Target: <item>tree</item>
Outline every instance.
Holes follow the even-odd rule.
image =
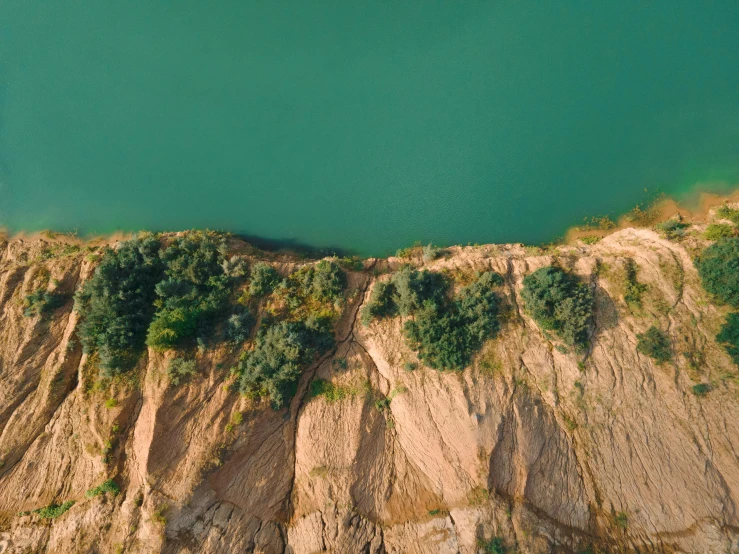
[[[154,312],[155,286],[162,276],[163,265],[159,257],[160,241],[153,235],[138,237],[122,243],[116,249],[106,248],[92,278],[81,287],[75,298],[75,309],[80,313],[81,319],[78,333],[85,352],[98,353],[103,374],[109,376],[127,371],[135,365],[144,348],[146,333]]]
[[[588,286],[573,275],[555,266],[548,266],[539,269],[524,278],[522,295],[526,311],[542,329],[556,332],[566,344],[580,346],[587,344],[589,327],[591,327],[593,314],[593,296]]]

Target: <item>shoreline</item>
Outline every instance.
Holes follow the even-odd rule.
[[[617,217],[615,221],[608,216],[585,218],[585,224],[569,226],[562,236],[541,244],[483,242],[476,245],[519,244],[529,246],[568,245],[589,237],[602,238],[626,228],[648,228],[677,216],[683,221],[694,224],[704,222],[711,209],[726,203],[739,203],[739,183],[731,186],[728,193],[715,193],[698,190],[685,194],[683,200],[678,200],[675,196],[659,195],[649,202],[640,204],[628,212]],[[60,243],[91,246],[114,243],[129,239],[140,233],[150,232],[144,229],[136,231],[114,231],[108,234],[98,234],[87,236],[80,236],[75,232],[60,232],[49,230],[8,232],[7,228],[0,227],[0,241],[31,241],[40,239]],[[257,248],[266,252],[312,253],[328,257],[332,251],[337,256],[352,255],[351,250],[313,247],[308,245],[288,246],[295,241],[264,238],[223,231],[239,238]],[[379,259],[393,257],[394,253],[386,256],[357,256],[361,259]],[[433,245],[443,248],[466,245],[462,244],[450,244],[448,245]],[[161,231],[162,234],[183,232],[188,228],[176,231]],[[412,245],[399,245],[399,249],[407,248]]]

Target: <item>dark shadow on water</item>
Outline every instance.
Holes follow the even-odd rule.
[[[356,251],[338,247],[318,247],[301,242],[296,239],[271,239],[253,235],[237,233],[232,233],[233,235],[262,250],[270,252],[287,252],[296,253],[307,258],[318,259],[329,256],[336,256],[340,257],[357,255]]]

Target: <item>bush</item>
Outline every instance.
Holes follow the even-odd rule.
[[[488,541],[482,541],[478,544],[481,547],[484,554],[505,554],[507,551],[503,539],[498,537],[494,537]]]
[[[588,286],[574,276],[555,266],[548,266],[539,269],[524,278],[522,295],[526,311],[542,329],[556,332],[567,345],[586,346],[588,339],[588,331],[591,325],[593,316],[593,296]]]
[[[730,313],[727,317],[720,331],[716,337],[717,342],[723,346],[734,362],[735,364],[739,365],[739,314],[735,313]]]
[[[719,207],[716,213],[717,216],[722,219],[726,219],[730,221],[736,225],[739,225],[739,210],[731,208],[726,204],[724,204],[720,207]]]
[[[710,384],[702,383],[693,386],[692,389],[693,394],[697,396],[705,396],[710,392],[712,388]]]
[[[659,223],[655,227],[655,229],[665,235],[666,238],[670,240],[676,240],[683,237],[685,234],[685,229],[690,225],[675,218]]]
[[[735,235],[735,229],[732,225],[718,223],[720,224],[709,224],[704,233],[704,239],[715,241],[720,239],[725,238],[731,237]]]
[[[161,257],[165,267],[166,279],[156,284],[157,310],[147,336],[147,344],[158,351],[176,347],[186,339],[193,339],[196,335],[201,339],[211,331],[215,325],[215,321],[223,312],[227,306],[230,293],[230,280],[223,270],[223,258],[213,233],[203,232],[193,232],[175,238],[162,253]]]
[[[739,238],[733,237],[721,239],[707,248],[696,258],[695,263],[704,288],[708,292],[713,295],[719,300],[734,307],[739,307]]]
[[[237,280],[243,280],[248,274],[248,262],[243,258],[239,256],[231,256],[229,259],[222,262],[222,266],[224,273],[230,278]]]
[[[244,353],[235,370],[240,376],[240,389],[243,394],[256,397],[269,397],[274,408],[279,408],[294,395],[299,378],[305,365],[311,362],[314,356],[331,348],[334,342],[333,333],[328,322],[311,319],[305,322],[279,322],[258,333],[254,349]]]
[[[252,296],[261,297],[270,294],[281,279],[278,273],[273,267],[266,263],[262,262],[257,262],[252,268],[249,285],[249,291]]]
[[[362,322],[366,325],[375,317],[389,317],[398,314],[415,317],[405,323],[404,334],[408,345],[418,353],[419,358],[431,368],[460,370],[469,365],[471,358],[486,339],[492,337],[498,329],[499,298],[492,289],[502,283],[502,278],[495,273],[487,272],[478,275],[473,283],[461,289],[459,295],[453,299],[448,298],[449,283],[443,275],[427,271],[420,272],[404,266],[389,282],[378,282],[373,289],[369,304],[363,308],[361,315]]]
[[[69,297],[57,292],[52,292],[41,290],[37,290],[24,298],[24,310],[23,315],[26,317],[32,317],[49,313],[64,305]]]
[[[485,340],[493,336],[499,329],[498,316],[500,300],[492,289],[500,283],[498,274],[487,272],[480,275],[476,281],[461,290],[457,298],[453,302],[443,301],[438,303],[431,299],[425,300],[420,310],[416,310],[414,319],[405,323],[404,332],[409,346],[417,352],[419,359],[432,368],[462,370],[468,365],[474,353],[479,350]],[[445,298],[440,293],[439,298]]]
[[[255,318],[248,309],[243,309],[231,315],[228,320],[226,325],[225,336],[226,340],[232,343],[237,344],[241,343],[248,339],[255,322]]]
[[[430,244],[422,248],[422,256],[424,262],[429,262],[434,260],[440,257],[445,251],[441,248],[436,247]]]
[[[393,299],[395,294],[395,287],[392,282],[381,281],[376,283],[371,293],[369,303],[363,307],[360,316],[362,323],[366,326],[375,318],[393,317],[397,312],[397,308]]]
[[[117,496],[120,492],[120,487],[113,479],[109,479],[100,485],[90,489],[86,493],[86,497],[91,498],[107,493],[111,493],[112,496]]]
[[[333,261],[325,260],[321,260],[315,265],[302,268],[291,276],[292,283],[300,287],[302,296],[305,296],[317,302],[329,302],[334,303],[341,299],[343,295],[343,291],[346,286],[346,275],[339,265]]]
[[[312,276],[310,284],[310,295],[315,299],[321,301],[328,301],[335,302],[341,299],[347,283],[345,274],[338,264],[332,261],[324,260],[320,260],[312,269]]]
[[[159,242],[153,235],[124,242],[115,250],[108,248],[104,250],[101,261],[90,280],[80,288],[75,298],[75,308],[80,314],[82,321],[77,332],[86,353],[99,353],[101,371],[106,377],[130,370],[136,363],[145,345],[146,332],[154,312],[155,286],[162,276],[162,265],[158,255],[160,246]]]
[[[177,386],[189,380],[194,375],[197,373],[197,365],[195,360],[186,360],[182,358],[173,358],[170,362],[167,368],[167,374],[172,385]]]
[[[660,364],[671,360],[671,349],[669,337],[657,328],[653,326],[644,333],[637,335],[638,342],[637,347],[637,351],[650,357]]]
[[[405,266],[393,276],[392,283],[394,287],[393,300],[401,316],[409,316],[421,308],[426,301],[439,305],[445,303],[445,295],[449,285],[441,274],[425,270],[420,272]]]

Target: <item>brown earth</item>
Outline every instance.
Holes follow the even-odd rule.
[[[49,317],[23,317],[22,298],[40,286],[71,294],[91,273],[95,263],[84,250],[68,252],[44,236],[9,239],[0,245],[0,553],[50,552],[279,553],[478,553],[492,537],[499,537],[510,553],[660,552],[739,553],[739,391],[736,368],[714,338],[727,310],[714,305],[700,287],[688,248],[648,230],[623,229],[593,245],[565,246],[544,251],[514,245],[456,248],[427,266],[461,281],[477,270],[492,269],[503,275],[506,310],[500,336],[488,342],[465,372],[440,372],[422,367],[402,339],[400,318],[360,325],[356,312],[384,271],[405,262],[397,259],[366,261],[366,272],[351,272],[349,299],[337,332],[338,347],[307,370],[289,407],[278,411],[231,391],[229,369],[239,355],[224,348],[198,354],[199,376],[184,386],[170,386],[164,368],[170,355],[148,353],[129,377],[101,384],[75,337],[77,317],[70,300]],[[521,308],[522,277],[555,259],[591,283],[596,296],[596,317],[590,350],[580,355],[543,334]],[[637,335],[654,324],[670,334],[674,361],[659,366],[636,350]],[[638,265],[638,280],[648,286],[641,309],[625,304],[622,269],[629,257]],[[316,377],[330,380],[346,394],[340,400],[309,396],[309,381]],[[53,521],[20,513],[72,499],[77,504]],[[87,499],[84,492],[113,476],[122,493]],[[700,382],[712,385],[707,396],[694,395],[691,387]]]

